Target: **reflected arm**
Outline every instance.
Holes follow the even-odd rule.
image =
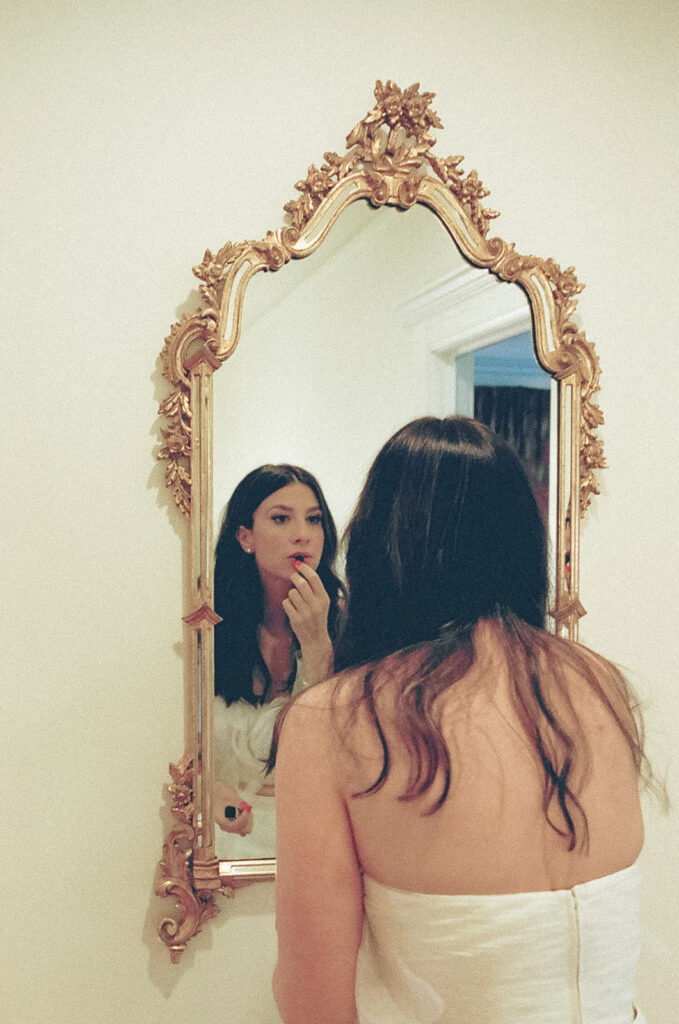
[[[354,994],[357,956],[362,934],[362,882],[344,798],[338,787],[337,744],[330,712],[330,684],[321,684],[302,696],[291,708],[282,731],[277,761],[277,853],[276,920],[278,935],[278,960],[274,977],[274,994],[284,1024],[353,1024],[357,1020]]]

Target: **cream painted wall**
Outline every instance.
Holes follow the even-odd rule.
[[[495,230],[524,250],[573,264],[587,286],[578,310],[602,360],[606,450],[610,464],[584,533],[584,639],[627,666],[647,709],[649,749],[679,800],[674,750],[679,734],[675,616],[679,564],[674,525],[679,496],[674,425],[677,305],[673,253],[678,224],[675,179],[677,140],[675,46],[679,24],[674,0],[642,6],[627,0],[442,2],[371,4],[350,0],[326,5],[303,0],[207,2],[8,0],[1,11],[3,132],[2,233],[3,434],[9,473],[4,475],[2,739],[7,824],[2,835],[3,902],[2,1017],[10,1024],[54,1024],[276,1022],[267,984],[275,954],[270,886],[248,891],[229,903],[173,968],[155,935],[166,907],[152,895],[155,868],[168,820],[163,790],[168,760],[182,753],[181,521],[168,502],[153,454],[159,441],[157,353],[194,283],[189,270],[207,247],[258,236],[277,224],[295,183],[327,149],[342,149],[345,134],[370,107],[377,77],[436,90],[443,154],[462,152],[492,190],[491,204],[503,212]],[[651,1021],[676,1021],[675,977],[679,961],[676,811],[663,819],[651,805],[648,815],[640,998]]]

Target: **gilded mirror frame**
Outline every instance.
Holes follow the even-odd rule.
[[[488,193],[475,171],[463,173],[461,156],[440,158],[433,153],[433,130],[443,127],[430,104],[435,94],[421,92],[417,83],[404,91],[390,81],[375,84],[375,105],[348,135],[345,156],[328,151],[320,168],[311,164],[306,178],[294,185],[300,195],[285,206],[289,222],[260,241],[227,242],[215,255],[209,249],[193,272],[201,281],[202,306],[173,325],[162,352],[163,372],[172,390],[159,409],[168,422],[159,456],[166,464],[166,483],[189,524],[187,587],[188,694],[187,749],[179,763],[170,765],[172,812],[178,823],[165,838],[158,894],[176,899],[176,915],[163,919],[158,930],[175,963],[206,920],[218,913],[216,893],[233,897],[236,879],[275,878],[275,860],[222,862],[216,858],[212,803],[213,625],[220,620],[213,608],[212,568],[213,534],[212,427],[213,375],[236,350],[240,334],[244,296],[250,280],[261,271],[278,271],[292,260],[307,258],[319,248],[346,207],[361,199],[375,207],[392,206],[405,210],[419,203],[429,208],[439,219],[467,262],[523,289],[531,309],[535,354],[540,366],[558,382],[557,521],[555,533],[555,576],[551,614],[556,632],[576,639],[579,618],[585,613],[579,599],[579,525],[593,494],[598,493],[595,471],[605,466],[602,444],[596,433],[604,418],[592,398],[599,388],[599,362],[593,346],[572,320],[581,287],[571,266],[563,271],[554,260],[520,255],[513,244],[488,235],[490,223],[499,214],[481,205]],[[566,567],[566,551],[570,551],[570,573]]]

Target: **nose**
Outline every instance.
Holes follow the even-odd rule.
[[[307,521],[306,517],[296,517],[293,523],[293,527],[294,541],[300,543],[309,541],[310,534],[309,525]]]

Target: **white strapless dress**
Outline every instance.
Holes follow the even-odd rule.
[[[396,890],[365,876],[365,925],[358,959],[356,993],[359,1024],[633,1024],[645,1024],[645,1019],[634,1005],[635,974],[639,950],[639,910],[640,872],[637,865],[567,890],[499,895],[436,895]]]

